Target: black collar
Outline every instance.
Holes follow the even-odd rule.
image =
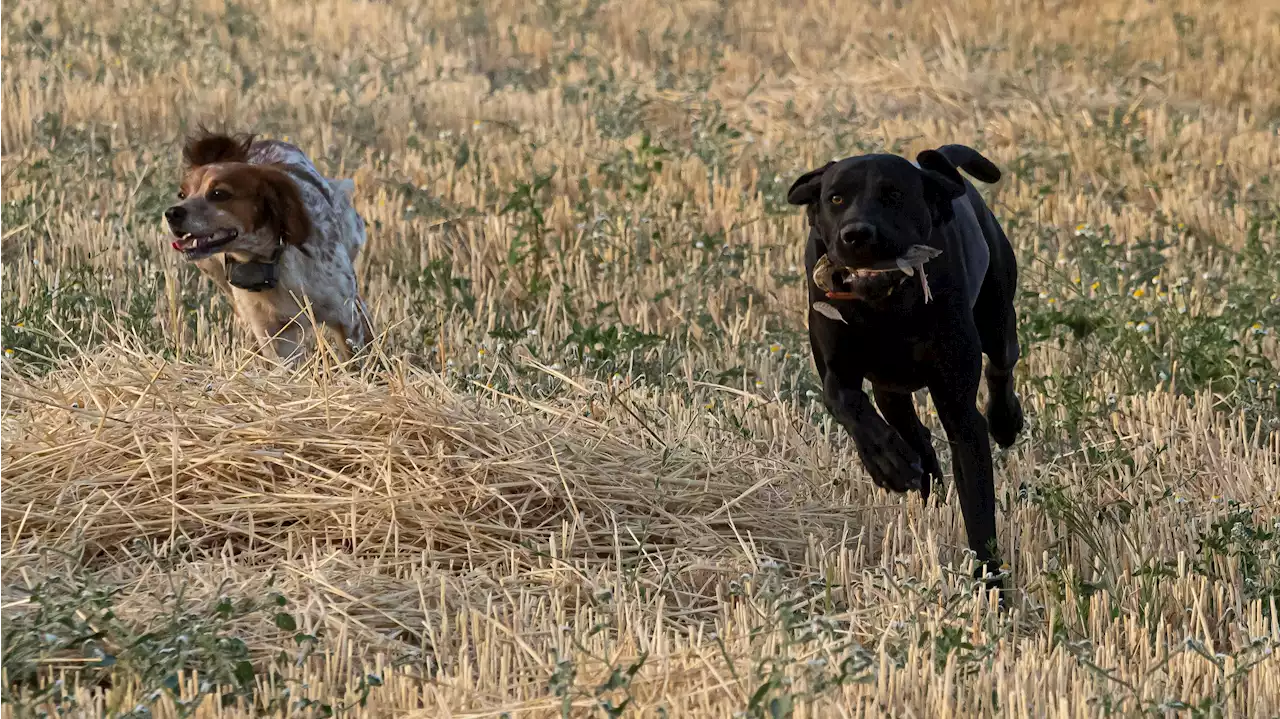
[[[234,287],[251,292],[259,292],[276,288],[278,278],[278,264],[284,248],[283,237],[278,243],[270,259],[265,262],[240,262],[224,253],[224,261],[229,283]]]

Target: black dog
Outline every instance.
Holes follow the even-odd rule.
[[[992,458],[987,432],[1004,448],[1012,444],[1023,426],[1023,413],[1014,391],[1012,373],[1019,356],[1014,305],[1017,271],[1013,250],[1000,225],[974,187],[956,171],[958,166],[983,183],[998,182],[1000,169],[976,151],[960,144],[919,153],[916,164],[895,155],[868,155],[836,161],[802,175],[789,189],[788,203],[806,206],[810,229],[805,259],[809,280],[809,335],[826,407],[853,438],[863,464],[876,485],[901,493],[916,488],[927,500],[932,482],[942,477],[928,430],[919,422],[910,393],[928,387],[953,452],[954,474],[970,548],[993,575],[998,567]],[[865,268],[891,266],[918,244],[942,252],[913,271],[868,272]],[[825,253],[835,270],[829,293],[814,282],[814,268]],[[990,397],[985,418],[975,406],[984,352],[989,360],[985,374]],[[879,414],[862,388],[863,378],[871,381]]]

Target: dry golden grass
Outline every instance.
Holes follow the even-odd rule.
[[[1280,344],[1280,182],[1280,9],[1273,3],[969,0],[963,3],[693,2],[351,2],[16,2],[3,15],[3,518],[4,716],[124,716],[144,704],[156,716],[323,715],[322,703],[347,716],[605,716],[624,704],[623,716],[1280,716]],[[1019,444],[996,457],[999,534],[1013,589],[1002,612],[969,582],[957,501],[933,508],[871,487],[846,436],[820,408],[804,333],[803,215],[780,200],[794,175],[831,156],[886,149],[907,154],[950,141],[979,146],[1006,174],[987,194],[1019,252],[1023,288],[1019,385],[1031,426]],[[166,252],[158,216],[174,190],[180,134],[200,120],[295,140],[330,174],[357,178],[359,207],[372,227],[360,278],[383,335],[368,365],[336,368],[327,357],[294,374],[261,362],[211,286]],[[244,658],[255,676],[227,684]]]

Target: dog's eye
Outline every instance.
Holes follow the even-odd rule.
[[[829,200],[831,204],[836,205],[841,205],[845,202],[843,196],[839,195],[832,195]]]
[[[212,202],[221,202],[230,199],[230,195],[227,191],[220,189],[214,189],[208,193],[207,199]]]
[[[187,198],[187,194],[185,192],[180,190],[177,194],[178,199],[180,200],[184,200]]]
[[[885,192],[885,197],[887,201],[895,203],[899,202],[902,198],[902,194],[899,190],[890,189]]]

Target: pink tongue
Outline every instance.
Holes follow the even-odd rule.
[[[182,249],[180,245],[179,241],[175,240],[171,242],[171,246],[174,250],[179,251]]]

